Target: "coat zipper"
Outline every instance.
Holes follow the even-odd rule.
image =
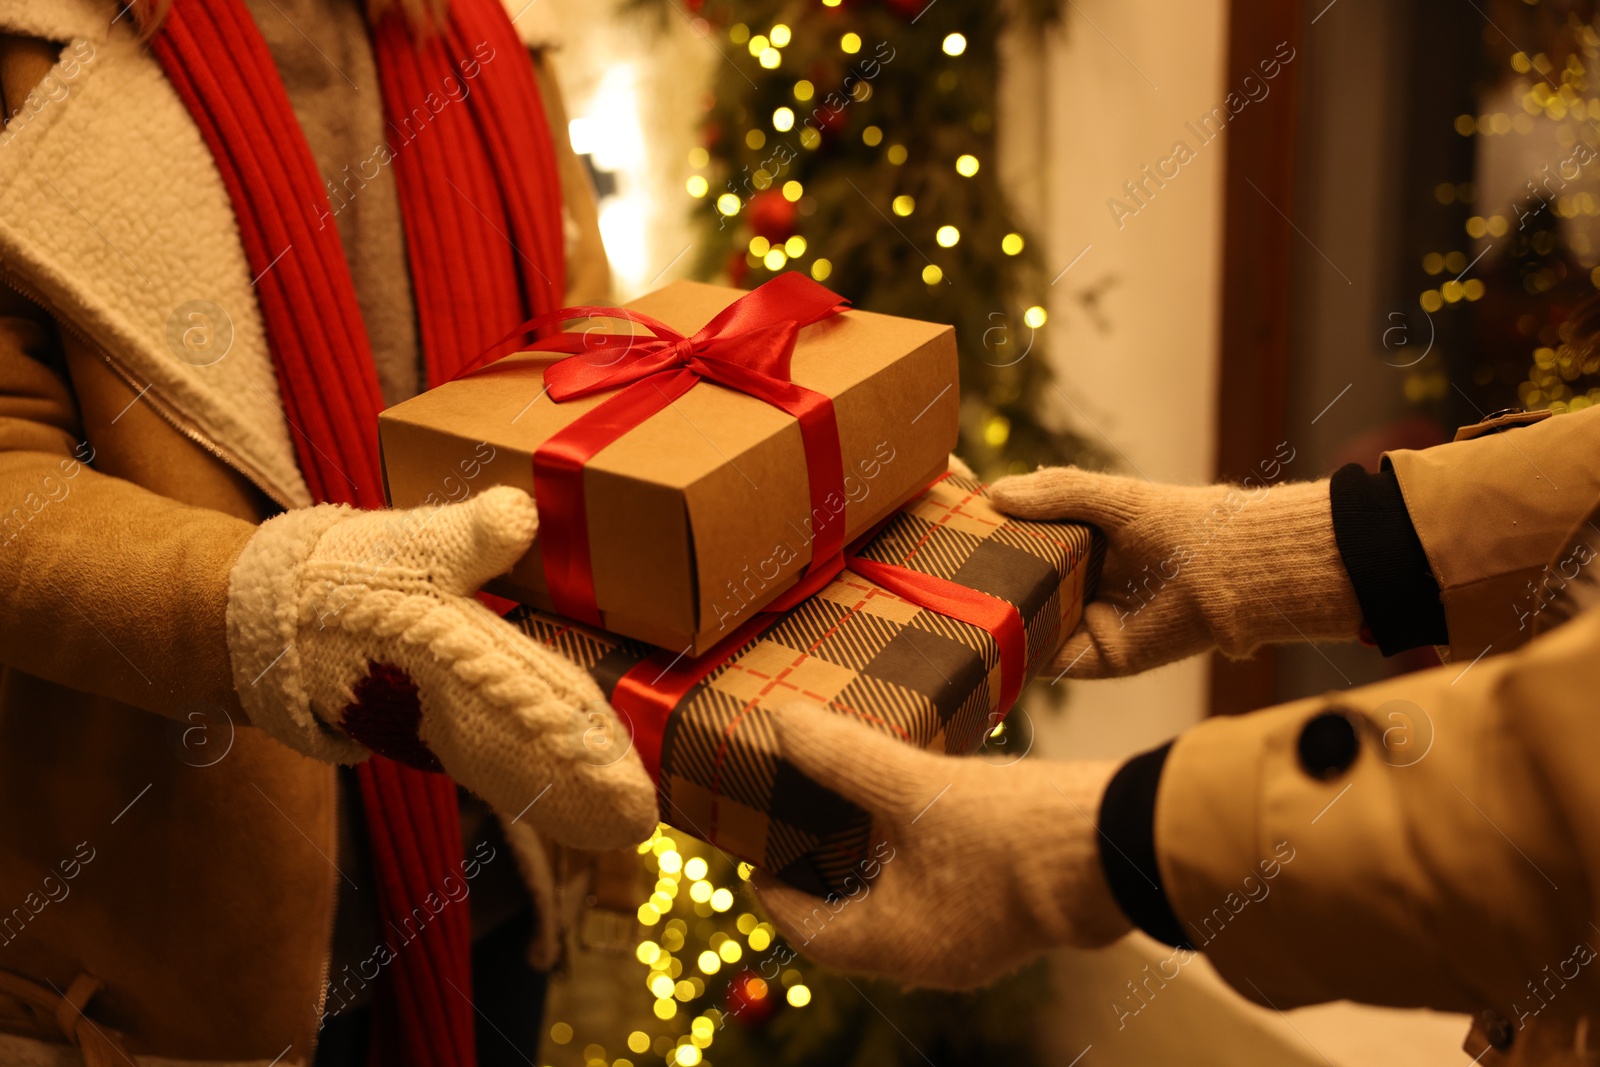
[[[59,328],[71,334],[102,359],[113,372],[150,403],[152,410],[177,431],[242,476],[280,507],[288,511],[296,505],[253,467],[211,439],[176,411],[174,406],[150,383],[140,385],[136,377],[96,338],[69,317],[62,314],[36,290],[7,269],[0,267],[0,282],[44,310]],[[305,1063],[309,1064],[315,1060],[328,993],[328,981],[332,957],[332,928],[337,907],[337,879],[330,879],[328,892],[326,948],[321,959],[313,1021],[306,1047]],[[337,799],[334,816],[337,820]]]
[[[151,383],[142,383],[111,353],[109,348],[67,316],[61,314],[36,290],[6,269],[0,267],[0,282],[46,311],[58,327],[81,341],[142,397],[150,402],[152,410],[178,432],[245,478],[279,507],[288,510],[295,506],[294,502],[254,467],[210,438],[190,421]]]

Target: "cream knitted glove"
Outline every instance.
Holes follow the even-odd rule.
[[[844,893],[821,900],[758,871],[752,879],[761,902],[784,937],[801,952],[829,966],[938,988],[961,989],[984,985],[1054,946],[1100,947],[1132,929],[1111,896],[1099,860],[1096,821],[1101,794],[1119,765],[1113,762],[1054,763],[1028,759],[1002,768],[978,760],[929,754],[851,719],[848,714],[801,704],[784,707],[774,718],[782,756],[811,778],[873,814],[875,847],[847,880]]]
[[[1263,643],[1309,639],[1356,639],[1363,623],[1362,613],[1334,539],[1328,480],[1251,488],[1240,486],[1175,487],[1066,467],[999,479],[990,489],[990,499],[998,509],[1028,519],[1072,519],[1097,525],[1107,538],[1107,553],[1096,599],[1086,606],[1081,623],[1055,658],[1050,670],[1088,678],[1128,675],[1215,648],[1234,658],[1245,657]]]
[[[655,790],[625,732],[586,672],[516,630],[471,596],[485,580],[509,569],[534,541],[538,519],[531,497],[517,489],[497,486],[461,504],[405,510],[359,511],[331,504],[291,511],[262,523],[231,572],[227,619],[235,688],[251,721],[288,746],[315,758],[348,763],[364,760],[369,750],[426,770],[444,770],[507,818],[520,815],[562,843],[593,848],[625,846],[648,836],[656,822]]]

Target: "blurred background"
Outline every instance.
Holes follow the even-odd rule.
[[[619,300],[685,277],[754,286],[784,270],[802,270],[869,309],[956,324],[963,358],[963,457],[987,476],[1066,460],[1170,482],[1314,479],[1352,460],[1374,468],[1384,449],[1427,446],[1504,407],[1578,409],[1600,398],[1600,366],[1576,362],[1560,341],[1565,314],[1600,284],[1600,105],[1590,81],[1600,57],[1592,4],[1568,0],[1052,0],[533,0],[507,0],[520,22],[562,41],[555,62],[572,118],[568,135],[592,172]],[[1465,1018],[1340,1004],[1282,1013],[1245,1004],[1199,960],[1167,983],[1145,981],[1167,950],[1136,936],[1101,954],[1062,953],[978,995],[918,994],[830,974],[783,950],[743,889],[742,872],[714,851],[667,830],[573,901],[580,933],[551,1003],[541,1065],[724,1064],[1464,1064]],[[1200,719],[1366,682],[1436,662],[1427,651],[1384,661],[1372,649],[1305,644],[1239,663],[1192,661],[1119,683],[1035,684],[983,758],[1113,758],[1152,747]]]

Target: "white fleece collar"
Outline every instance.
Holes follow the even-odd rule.
[[[154,57],[136,41],[126,18],[112,25],[118,7],[113,0],[0,0],[0,32],[67,41],[58,62],[0,139],[0,267],[45,301],[50,311],[96,342],[126,373],[226,454],[270,496],[286,507],[311,504],[284,414],[255,291],[229,197],[206,144]],[[224,357],[197,367],[180,341],[196,306],[221,308],[210,327],[231,326],[232,341]]]

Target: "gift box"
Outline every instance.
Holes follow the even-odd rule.
[[[950,475],[934,483],[845,556],[844,570],[814,578],[822,587],[786,611],[763,613],[701,658],[680,656],[521,607],[506,616],[530,636],[576,661],[596,678],[658,784],[662,819],[794,884],[819,893],[840,888],[850,870],[867,853],[870,820],[865,812],[802,775],[778,753],[770,713],[788,702],[807,701],[849,716],[919,747],[952,754],[972,753],[1011,707],[1024,680],[1056,651],[1076,624],[1098,573],[1104,542],[1088,525],[1014,520],[992,509],[979,482]]]
[[[517,353],[382,412],[380,438],[389,503],[399,507],[459,499],[497,483],[533,490],[542,520],[534,549],[488,591],[693,657],[713,646],[868,529],[876,525],[941,472],[958,435],[957,356],[951,327],[852,310],[827,289],[792,271],[753,292],[681,281],[617,309],[563,309],[546,323],[597,311],[630,319],[545,340],[532,351]]]

